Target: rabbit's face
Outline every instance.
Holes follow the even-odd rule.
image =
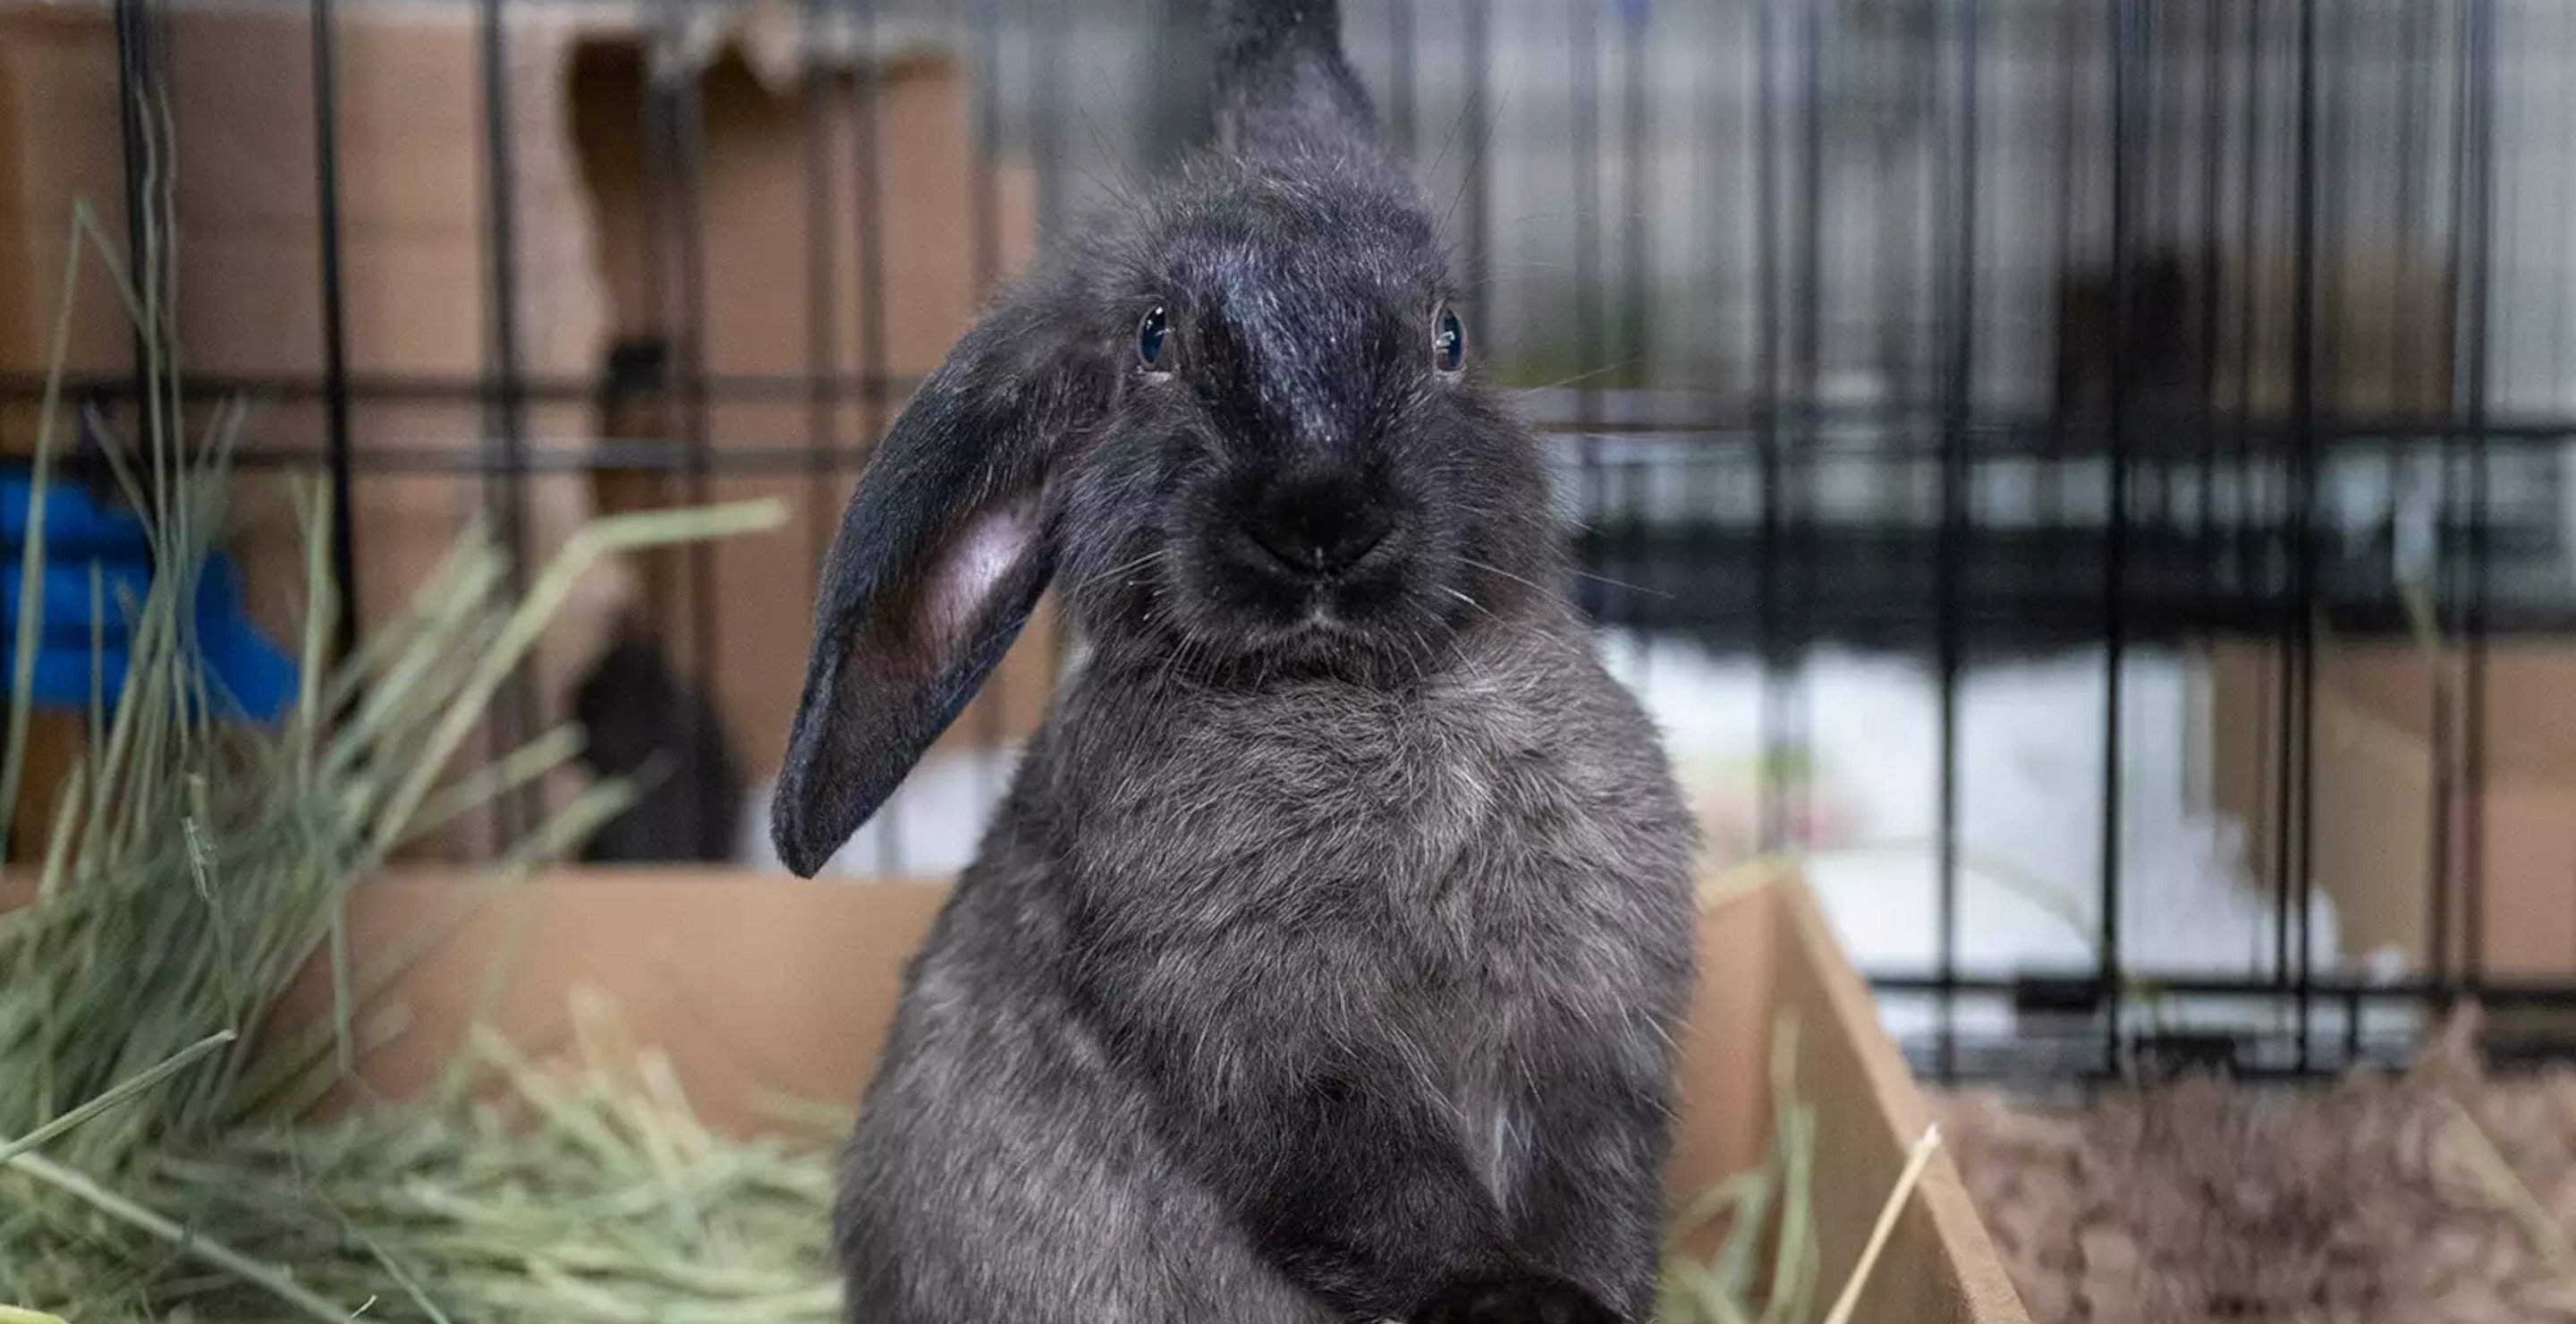
[[[1531,441],[1477,382],[1465,313],[1455,300],[1431,224],[1407,199],[1359,180],[1339,185],[1237,178],[1202,183],[1134,230],[1085,296],[1102,306],[1099,334],[1119,380],[1108,419],[1060,475],[1062,560],[1056,581],[1084,630],[1100,648],[1143,647],[1188,664],[1345,668],[1418,665],[1437,655],[1459,628],[1500,612],[1540,580],[1544,484]]]

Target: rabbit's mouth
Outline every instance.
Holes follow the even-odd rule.
[[[1424,538],[1400,525],[1354,540],[1354,545],[1319,562],[1270,545],[1239,524],[1208,528],[1179,587],[1188,605],[1181,615],[1188,646],[1262,669],[1319,670],[1372,675],[1426,665],[1447,640],[1454,622],[1433,608],[1420,587],[1428,551]]]
[[[1267,676],[1327,676],[1367,684],[1395,685],[1431,666],[1440,648],[1429,633],[1391,631],[1378,623],[1353,620],[1320,603],[1303,618],[1255,633],[1244,648],[1218,669],[1229,674]]]

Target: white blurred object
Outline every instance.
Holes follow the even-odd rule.
[[[2099,653],[1979,668],[1962,677],[1957,703],[1957,972],[1973,978],[2091,970],[2101,911],[2106,668]],[[1838,839],[1818,844],[1807,877],[1854,962],[1866,971],[1931,975],[1940,967],[1937,834],[1940,808],[1938,678],[1924,662],[1822,650],[1780,680],[1791,711],[1802,715],[1812,797],[1839,822]],[[2280,913],[2276,898],[2251,882],[2238,824],[2190,805],[2190,667],[2177,657],[2133,653],[2123,658],[2120,751],[2119,953],[2126,968],[2169,975],[2271,978]],[[1611,654],[1662,727],[1684,779],[1757,756],[1763,736],[1764,676],[1756,661],[1718,658],[1682,644],[1628,641]],[[2304,934],[2312,968],[2321,976],[2337,971],[2337,930],[2331,900],[2312,887]],[[2237,1024],[2257,1015],[2257,1004],[2194,1003],[2188,1022]],[[2010,1030],[2005,1008],[1961,1006],[1958,1028],[1974,1034]],[[1885,1014],[1891,1032],[1930,1030],[1934,1009],[1890,1003]],[[2347,974],[2386,979],[2386,963],[2354,961]],[[2318,1032],[2340,1033],[2340,1021],[2321,1012]]]

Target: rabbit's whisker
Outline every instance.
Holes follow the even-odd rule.
[[[1554,382],[1523,388],[1517,394],[1524,399],[1542,392],[1561,389],[1637,366],[1643,359],[1632,357],[1627,359],[1603,365]]]
[[[1671,593],[1577,569],[1573,569],[1568,572],[1576,577],[1608,586],[1668,599],[1674,597]]]
[[[1457,588],[1444,586],[1444,591],[1457,600],[1492,618],[1495,614],[1470,594]]]
[[[1492,564],[1472,558],[1461,557],[1461,563],[1471,568],[1483,571],[1520,584],[1542,593],[1548,592],[1547,587],[1525,577],[1512,573]]]
[[[1143,568],[1164,559],[1172,549],[1166,546],[1148,552],[1130,561],[1097,573],[1073,585],[1074,591],[1080,591]]]

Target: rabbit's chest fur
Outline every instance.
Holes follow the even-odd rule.
[[[1639,1055],[1662,1051],[1660,1023],[1686,993],[1693,922],[1686,877],[1694,838],[1644,715],[1577,643],[1545,636],[1497,643],[1401,691],[1319,682],[1246,693],[1166,683],[1141,703],[1134,675],[1076,679],[1041,759],[1052,820],[1027,838],[1068,900],[1069,977],[1113,985],[1122,997],[1188,999],[1213,1014],[1275,1026],[1274,1052],[1307,1052],[1320,1039],[1408,1077],[1446,1104],[1498,1190],[1510,1186],[1525,1119],[1514,1090],[1529,1058],[1574,1043],[1628,1042]],[[1204,1064],[1220,1079],[1232,1063]]]

